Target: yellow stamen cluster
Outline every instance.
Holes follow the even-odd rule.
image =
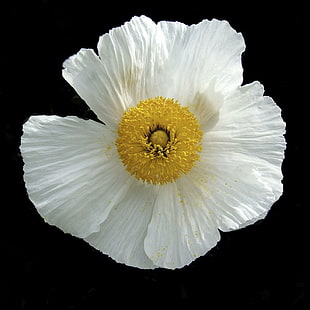
[[[116,143],[117,148],[120,158],[128,171],[139,179],[147,183],[156,184],[162,184],[173,182],[183,174],[187,174],[191,169],[200,156],[201,146],[202,131],[200,129],[200,125],[194,116],[187,107],[183,107],[177,102],[172,99],[161,97],[157,97],[141,101],[134,107],[125,112],[118,126],[118,137]]]

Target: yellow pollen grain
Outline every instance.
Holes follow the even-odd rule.
[[[155,97],[140,102],[134,107],[125,112],[118,126],[118,136],[116,144],[119,156],[127,171],[128,171],[138,179],[150,184],[165,184],[174,181],[182,175],[188,173],[194,165],[200,158],[202,133],[199,122],[187,107],[183,107],[176,100],[163,97]]]

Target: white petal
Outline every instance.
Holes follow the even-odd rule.
[[[171,269],[180,268],[190,263],[198,257],[205,254],[208,251],[218,242],[220,236],[214,222],[203,202],[205,197],[203,192],[197,187],[186,181],[186,178],[182,178],[175,183],[163,186],[159,190],[158,196],[156,200],[151,221],[148,228],[148,232],[145,241],[145,250],[150,259],[158,266]]]
[[[244,40],[241,34],[236,32],[226,21],[210,20],[205,20],[198,24],[188,27],[180,23],[166,22],[160,22],[159,26],[165,38],[168,52],[168,57],[165,64],[165,69],[162,74],[166,74],[166,88],[170,90],[169,95],[180,100],[184,104],[190,104],[195,96],[197,92],[203,92],[209,87],[211,83],[215,83],[215,91],[224,95],[240,86],[242,82],[242,75],[243,71],[241,63],[241,55],[245,48]]]
[[[109,87],[117,87],[117,82],[120,86],[121,97],[127,107],[135,105],[141,100],[151,97],[158,96],[155,90],[156,86],[155,79],[166,57],[164,46],[158,35],[158,30],[156,24],[149,18],[142,16],[133,18],[122,26],[113,29],[108,33],[100,37],[98,44],[99,55],[103,63],[105,74],[105,80]]]
[[[144,240],[149,222],[152,215],[153,206],[155,198],[154,188],[147,186],[140,182],[133,180],[131,186],[128,190],[128,194],[120,203],[115,205],[112,209],[107,220],[100,225],[100,231],[88,236],[86,239],[90,244],[99,250],[108,255],[118,262],[124,263],[127,265],[145,269],[152,269],[156,267],[146,255],[144,249]]]
[[[69,58],[64,64],[63,76],[75,89],[102,121],[111,126],[116,128],[125,110],[129,107],[137,104],[140,100],[151,97],[147,90],[153,89],[152,77],[160,66],[160,44],[156,44],[156,24],[149,18],[143,16],[139,18],[136,17],[122,26],[113,29],[108,33],[100,37],[98,44],[98,49],[100,58],[91,50],[83,49],[77,54]]]
[[[76,117],[38,116],[32,116],[24,125],[24,132],[21,143],[21,151],[24,162],[24,178],[29,196],[40,214],[49,224],[56,225],[64,231],[79,237],[84,237],[98,230],[100,225],[107,217],[112,207],[126,194],[128,187],[128,176],[118,158],[114,144],[116,136],[103,125],[90,120],[86,121]]]
[[[285,131],[285,125],[281,117],[281,112],[270,97],[263,97],[263,87],[257,82],[242,87],[226,100],[219,114],[219,119],[215,127],[204,136],[202,159],[193,170],[193,173],[200,174],[198,186],[205,187],[209,194],[208,208],[217,220],[220,229],[224,231],[243,227],[265,216],[272,205],[282,194],[282,178],[281,165],[284,157],[285,141],[283,135]]]
[[[224,96],[221,94],[215,91],[214,87],[216,86],[212,82],[204,92],[197,92],[191,103],[188,106],[190,110],[195,116],[199,123],[201,127],[200,128],[205,132],[211,130],[215,125],[218,120],[219,115],[219,111],[224,101]]]
[[[106,76],[114,72],[106,72],[98,56],[90,49],[81,49],[77,54],[72,56],[64,62],[63,76],[66,80],[77,92],[81,98],[85,100],[88,105],[96,114],[99,119],[113,128],[117,128],[118,122],[124,111],[124,104],[120,87],[119,81]]]
[[[242,79],[241,55],[245,47],[242,35],[235,32],[227,22],[214,20],[210,21],[206,20],[197,25],[189,26],[176,22],[161,22],[157,25],[148,17],[135,17],[129,22],[120,27],[113,29],[108,33],[100,37],[98,45],[99,57],[91,50],[83,49],[77,54],[69,58],[64,64],[63,76],[75,89],[102,121],[111,126],[116,127],[125,110],[135,105],[141,100],[151,97],[160,96],[175,98],[185,105],[195,104],[195,98],[204,92],[212,86],[215,92],[224,95],[241,85]],[[211,100],[212,95],[207,98],[208,109],[214,112],[214,108],[219,109],[220,104]],[[201,98],[197,101],[201,102]]]

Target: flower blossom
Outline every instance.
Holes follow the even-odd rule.
[[[187,265],[213,248],[220,239],[220,233],[242,228],[265,217],[273,204],[282,194],[282,178],[281,165],[284,157],[285,143],[284,134],[285,128],[280,109],[270,97],[264,96],[264,88],[258,81],[242,86],[243,74],[241,56],[245,48],[243,36],[235,31],[226,21],[204,20],[196,25],[188,26],[182,23],[162,21],[156,24],[149,17],[137,17],[99,38],[97,55],[93,49],[82,49],[64,62],[63,76],[101,121],[86,120],[73,116],[31,116],[24,125],[21,147],[24,164],[24,178],[29,197],[46,222],[88,242],[92,246],[119,262],[140,268],[151,269],[159,267],[173,269]]]

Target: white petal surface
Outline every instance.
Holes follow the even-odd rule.
[[[180,268],[188,264],[214,247],[220,238],[219,233],[205,205],[205,191],[202,191],[185,178],[181,178],[175,183],[163,186],[159,189],[159,194],[156,200],[152,217],[145,241],[145,250],[150,259],[158,266],[171,269]]]
[[[213,83],[215,87],[215,91],[225,95],[236,88],[241,85],[243,71],[241,61],[241,55],[245,48],[244,40],[241,34],[236,32],[226,21],[213,20],[205,20],[196,25],[188,26],[180,23],[170,22],[160,22],[159,27],[165,39],[168,57],[165,63],[162,71],[164,83],[168,94],[162,95],[179,99],[182,104],[190,104],[195,96],[197,92],[203,92]]]
[[[282,178],[281,165],[284,157],[285,141],[283,135],[285,131],[285,125],[281,117],[281,112],[270,97],[263,97],[263,86],[256,82],[249,85],[244,86],[227,99],[219,114],[219,119],[215,127],[204,136],[202,159],[192,171],[192,175],[196,175],[196,185],[207,190],[209,196],[207,204],[209,210],[217,222],[220,229],[226,231],[243,227],[265,216],[272,205],[282,194]]]
[[[156,25],[151,19],[142,16],[132,18],[132,20],[100,37],[98,45],[99,57],[91,50],[82,49],[79,53],[69,58],[64,64],[63,76],[75,89],[102,121],[111,126],[116,127],[125,110],[143,100],[151,97],[160,96],[175,98],[182,104],[186,105],[197,104],[196,99],[201,103],[201,95],[212,86],[214,94],[221,92],[223,97],[242,83],[242,76],[241,55],[245,47],[242,35],[234,31],[227,22],[215,20],[210,21],[206,20],[190,27],[178,22],[161,22]],[[217,112],[222,102],[217,102],[218,96],[204,96],[207,110]]]
[[[115,144],[115,136],[104,125],[90,120],[86,121],[76,117],[40,116],[32,116],[24,125],[24,132],[21,143],[21,151],[24,161],[24,178],[29,196],[40,214],[49,224],[56,225],[64,231],[79,237],[85,237],[99,230],[100,225],[107,217],[112,207],[122,199],[128,190],[128,176],[118,158]]]
[[[85,100],[89,107],[94,111],[98,118],[106,124],[115,129],[124,110],[122,95],[119,80],[114,80],[109,78],[109,74],[113,74],[113,72],[106,72],[104,67],[98,56],[90,49],[81,49],[77,54],[72,56],[63,63],[64,68],[62,72],[63,76],[67,81],[77,92],[81,98]]]
[[[188,106],[190,110],[195,116],[199,123],[201,127],[199,128],[203,131],[206,132],[212,129],[218,120],[219,115],[219,111],[224,101],[224,95],[215,91],[214,87],[216,86],[212,82],[204,92],[197,92],[191,103]]]
[[[116,128],[125,110],[129,107],[137,104],[140,100],[148,98],[147,91],[153,86],[152,77],[160,66],[160,56],[161,46],[155,42],[156,24],[150,19],[144,16],[140,18],[135,17],[129,22],[120,27],[112,29],[110,32],[100,37],[98,44],[98,49],[100,58],[91,50],[81,49],[81,51],[64,62],[63,76],[86,102],[103,122],[115,128]]]
[[[143,16],[139,17],[133,17],[130,22],[126,22],[123,26],[112,29],[109,33],[105,34],[99,38],[98,47],[99,55],[104,67],[105,73],[104,77],[108,87],[116,87],[122,95],[121,96],[124,108],[135,105],[141,100],[154,96],[158,96],[158,93],[153,95],[154,91],[158,90],[155,84],[155,79],[167,56],[165,46],[160,37],[157,25],[149,18]],[[109,100],[115,100],[112,96]]]
[[[152,269],[156,267],[147,256],[144,250],[144,239],[146,235],[147,228],[151,218],[155,197],[154,188],[143,184],[133,179],[127,195],[122,201],[114,206],[111,211],[108,218],[100,227],[100,231],[93,234],[86,238],[86,241],[99,250],[108,255],[118,262],[125,263],[126,265],[133,266],[144,269]]]

